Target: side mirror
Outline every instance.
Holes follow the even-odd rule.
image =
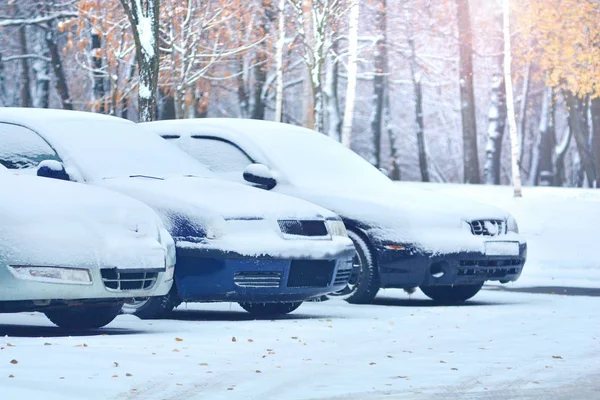
[[[44,160],[38,164],[37,171],[37,176],[41,177],[50,178],[69,181],[70,177],[66,171],[64,166],[61,162],[54,160]]]
[[[278,184],[272,173],[270,169],[266,166],[262,164],[250,164],[244,169],[243,176],[244,180],[250,183],[258,185],[263,187],[269,190],[274,188]]]

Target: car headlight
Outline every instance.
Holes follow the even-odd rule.
[[[507,230],[508,232],[519,233],[519,228],[516,220],[511,214],[507,220]]]
[[[337,236],[346,237],[348,236],[346,227],[345,226],[342,220],[326,220],[327,224],[328,230],[331,236]]]
[[[92,284],[92,279],[89,270],[81,268],[71,268],[51,266],[9,266],[9,269],[16,278],[21,279],[49,283],[78,284]]]

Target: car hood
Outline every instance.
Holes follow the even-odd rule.
[[[172,241],[159,218],[151,208],[133,199],[105,190],[75,183],[37,177],[5,173],[0,176],[0,228],[1,258],[12,262],[66,265],[107,265],[128,268],[139,266],[164,267],[167,248]]]
[[[482,219],[495,219],[504,220],[509,218],[509,214],[497,208],[466,200],[438,194],[411,187],[405,187],[390,182],[390,185],[349,188],[334,187],[328,188],[308,188],[289,185],[281,185],[277,187],[280,192],[305,199],[332,210],[347,220],[353,221],[360,227],[384,242],[410,243],[432,252],[446,252],[480,248],[482,239],[471,234],[467,221]],[[457,242],[465,244],[460,246]]]
[[[169,220],[173,214],[182,215],[205,227],[215,230],[215,235],[225,229],[225,220],[279,219],[321,219],[338,218],[335,214],[326,209],[296,198],[266,191],[248,186],[210,178],[184,177],[174,177],[163,179],[136,177],[134,178],[121,178],[105,179],[94,183],[131,196],[144,202],[152,207]]]

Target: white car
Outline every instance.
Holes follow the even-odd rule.
[[[175,260],[174,242],[157,215],[150,208],[135,200],[103,189],[27,175],[16,175],[2,166],[9,160],[36,165],[37,161],[22,154],[7,152],[10,146],[4,140],[0,149],[0,312],[41,311],[59,327],[71,329],[88,329],[101,327],[112,321],[119,313],[125,301],[134,298],[166,295],[172,286]]]
[[[354,247],[339,216],[326,209],[299,199],[221,180],[190,156],[155,135],[149,135],[131,121],[99,114],[59,110],[0,108],[0,134],[15,142],[13,147],[26,147],[28,155],[43,164],[36,171],[41,176],[78,181],[120,192],[142,201],[159,213],[176,244],[175,284],[167,296],[134,303],[129,309],[142,318],[163,317],[181,302],[236,301],[250,313],[260,316],[286,314],[298,308],[303,301],[345,288],[350,275]],[[14,158],[10,168],[28,170],[18,158]]]
[[[420,287],[425,294],[438,302],[452,303],[464,301],[475,295],[487,280],[506,282],[518,280],[526,259],[527,246],[523,237],[519,235],[516,221],[512,216],[501,210],[461,199],[442,197],[393,182],[361,157],[330,138],[314,131],[290,125],[265,121],[234,119],[190,119],[174,121],[160,121],[141,124],[149,133],[158,134],[187,152],[224,179],[248,183],[269,190],[301,198],[330,209],[341,216],[357,249],[352,276],[348,287],[342,293],[350,302],[367,303],[373,299],[380,287],[412,289]]]

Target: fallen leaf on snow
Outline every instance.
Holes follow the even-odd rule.
[[[133,375],[130,373],[126,373],[127,378],[128,377],[132,377]]]
[[[263,373],[259,370],[254,371],[257,373]]]
[[[372,366],[375,365],[377,364],[374,362],[371,362],[368,364]]]
[[[234,337],[233,336],[231,341],[233,342],[236,342],[238,340]]]
[[[445,364],[446,362],[442,360],[440,360],[440,363]]]
[[[459,370],[456,368],[451,368],[451,370],[455,371]]]
[[[12,375],[7,376],[10,378],[14,378],[14,375],[10,374]]]
[[[255,340],[251,339],[246,340],[251,343],[254,342],[254,341]]]
[[[180,342],[184,341],[183,340],[182,338],[177,337],[176,336],[175,341]]]
[[[43,344],[45,345],[43,346],[49,346],[53,344],[47,342]]]
[[[564,359],[560,356],[552,356],[553,359]]]
[[[9,347],[15,347],[13,344],[9,343],[7,343],[6,346]]]
[[[114,367],[118,367],[119,365],[119,363],[117,362],[113,362],[114,366]]]
[[[118,378],[118,375],[112,375],[112,378]]]
[[[201,363],[198,365],[203,366],[208,366],[208,363]]]
[[[13,359],[9,362],[12,364],[18,364],[18,361],[15,359]]]

